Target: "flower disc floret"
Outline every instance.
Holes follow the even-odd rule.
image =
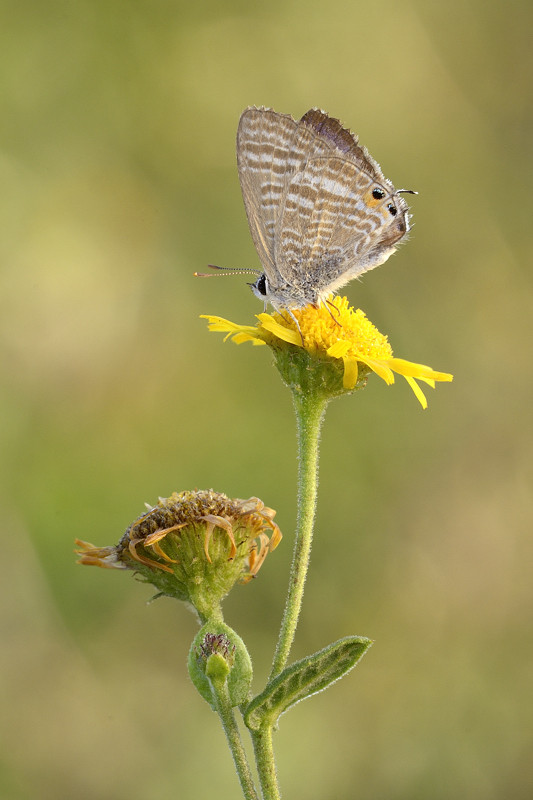
[[[294,342],[298,338],[305,349],[311,353],[329,354],[330,349],[342,343],[346,353],[354,357],[365,356],[372,358],[387,359],[392,357],[392,349],[387,338],[370,322],[363,311],[350,307],[346,297],[335,297],[330,302],[330,307],[324,306],[317,308],[310,306],[292,311],[299,325],[299,331],[295,321],[276,312],[270,316],[282,326],[294,332]],[[268,319],[264,320],[268,327]]]

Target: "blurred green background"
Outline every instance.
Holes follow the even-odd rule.
[[[240,112],[249,104],[268,105],[297,117],[317,105],[351,126],[396,185],[416,189],[412,238],[386,265],[348,286],[347,294],[390,339],[396,355],[454,373],[456,382],[428,390],[430,409],[423,411],[402,378],[391,388],[374,376],[365,391],[331,404],[324,428],[316,540],[295,658],[350,633],[377,641],[354,674],[284,717],[275,739],[283,797],[310,800],[524,800],[533,796],[531,675],[532,563],[531,413],[532,383],[531,193],[533,116],[532,5],[524,0],[381,0],[272,0],[123,1],[5,0],[0,11],[0,207],[1,507],[0,796],[8,800],[162,800],[240,797],[219,722],[188,681],[185,657],[197,623],[187,608],[165,599],[146,606],[152,591],[125,574],[74,566],[73,537],[113,545],[147,502],[185,488],[211,488],[239,497],[257,495],[276,510],[285,539],[253,583],[236,587],[225,603],[226,620],[246,639],[256,665],[257,689],[267,674],[282,610],[295,520],[296,445],[290,396],[271,367],[267,348],[238,347],[209,332],[198,314],[211,312],[248,325],[262,308],[241,277],[201,282],[191,276],[210,262],[230,267],[258,267],[242,204],[233,144]]]

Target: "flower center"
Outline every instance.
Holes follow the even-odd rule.
[[[347,298],[337,296],[330,299],[327,308],[323,305],[318,308],[311,306],[293,310],[294,316],[298,321],[305,349],[314,354],[321,352],[326,353],[328,349],[338,342],[345,342],[351,345],[346,354],[355,357],[359,354],[378,359],[387,359],[392,357],[392,349],[387,339],[367,318],[363,311],[350,307]],[[281,326],[298,332],[297,326],[292,318],[285,314],[273,313],[273,317]]]

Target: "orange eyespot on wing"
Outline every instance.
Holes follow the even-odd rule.
[[[375,208],[380,205],[383,201],[386,195],[385,191],[379,186],[375,186],[367,192],[363,197],[363,201],[368,208]]]

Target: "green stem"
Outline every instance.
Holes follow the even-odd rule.
[[[196,612],[201,626],[205,625],[209,621],[224,622],[223,614],[219,603],[206,611],[196,608]]]
[[[299,463],[298,486],[298,512],[296,536],[287,597],[281,628],[269,680],[277,676],[284,668],[287,662],[294,637],[299,616],[310,555],[316,504],[318,481],[318,459],[320,430],[328,400],[315,394],[301,394],[293,393],[297,422]]]
[[[261,786],[263,800],[280,800],[280,794],[277,779],[272,739],[272,729],[268,724],[262,727],[257,731],[250,731],[253,744],[257,769]]]
[[[210,681],[217,713],[221,720],[232,755],[245,800],[259,800],[252,776],[235,717],[232,709],[231,702],[226,680],[215,679]]]

